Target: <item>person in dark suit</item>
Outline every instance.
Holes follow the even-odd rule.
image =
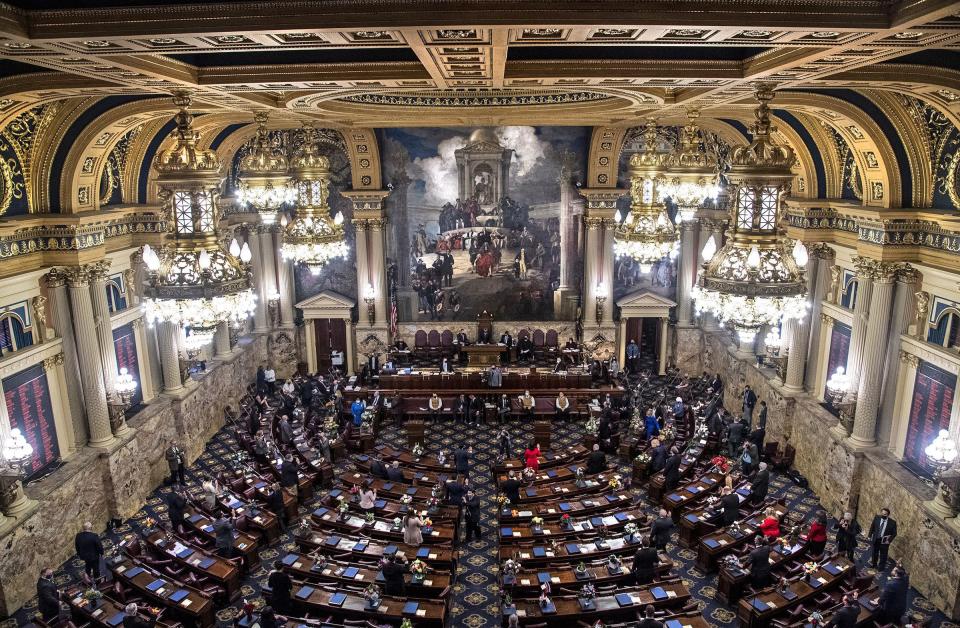
[[[455,423],[466,422],[469,410],[469,403],[465,395],[461,394],[455,403],[454,408],[454,415]]]
[[[464,500],[466,527],[466,542],[473,541],[474,534],[478,540],[482,538],[482,531],[480,523],[481,519],[481,509],[480,500],[473,490],[468,490]]]
[[[730,487],[724,487],[721,492],[721,496],[720,502],[722,509],[722,525],[728,526],[739,520],[739,507],[740,503],[737,495]]]
[[[402,471],[399,466],[399,461],[393,461],[391,465],[387,469],[387,480],[394,482],[404,482],[404,477]]]
[[[265,499],[267,509],[276,515],[283,525],[287,525],[286,516],[283,500],[283,494],[279,484],[273,483]],[[285,609],[281,609],[281,612],[286,612]]]
[[[747,384],[744,388],[743,397],[743,417],[747,427],[749,428],[752,423],[754,408],[757,402],[757,395]]]
[[[85,522],[83,525],[83,530],[75,536],[75,549],[78,557],[84,561],[84,581],[96,580],[100,578],[100,562],[104,553],[104,549],[102,544],[98,535],[92,531],[92,522]]]
[[[281,465],[280,472],[280,484],[285,488],[291,489],[295,494],[297,493],[298,477],[299,468],[297,464],[293,459],[292,455],[288,454]]]
[[[747,558],[751,580],[751,585],[756,589],[764,588],[770,584],[771,570],[769,559],[771,547],[763,536],[757,536],[756,546],[749,554]]]
[[[289,612],[291,601],[290,595],[292,590],[293,584],[291,578],[283,569],[283,562],[277,559],[273,564],[273,568],[268,577],[268,584],[271,590],[270,601],[272,607],[282,613]]]
[[[512,505],[519,503],[520,499],[519,491],[521,486],[521,481],[517,480],[513,471],[509,471],[508,476],[500,487]]]
[[[491,339],[490,330],[485,327],[479,331],[477,344],[489,344]]]
[[[607,448],[611,446],[612,430],[608,416],[604,416],[599,420],[598,431],[598,438],[601,448]]]
[[[740,418],[736,418],[727,428],[728,453],[728,457],[734,458],[738,455],[742,444],[746,428]]]
[[[664,486],[666,490],[673,490],[678,485],[680,477],[680,466],[682,458],[677,447],[671,447],[670,453],[665,462],[663,471],[665,476],[665,482]]]
[[[137,603],[129,603],[124,608],[124,615],[122,625],[125,628],[150,628],[155,625],[160,614],[148,620],[141,618],[138,613],[139,609]]]
[[[501,360],[504,364],[509,363],[510,359],[510,351],[513,345],[513,340],[512,336],[509,332],[505,332],[501,335],[499,343],[502,345],[505,345],[505,349],[503,353],[501,353]]]
[[[453,455],[457,473],[464,476],[468,476],[470,465],[470,460],[472,452],[472,447],[466,448],[461,444],[454,450]]]
[[[909,588],[908,582],[904,570],[899,566],[895,566],[892,571],[880,594],[878,604],[881,614],[877,623],[891,623],[895,625],[901,625],[903,616],[907,608],[907,599]]]
[[[656,619],[655,618],[655,609],[652,604],[648,604],[645,608],[642,619],[638,617],[639,621],[637,625],[638,628],[664,628],[664,623]]]
[[[390,557],[385,557],[382,564],[381,571],[384,577],[384,592],[386,595],[399,596],[405,596],[405,574],[408,568],[407,562],[396,553]]]
[[[483,399],[476,395],[471,395],[470,410],[468,418],[468,423],[475,423],[476,425],[480,425],[484,416],[485,406]]]
[[[214,525],[215,543],[216,552],[220,556],[227,559],[234,557],[234,521],[230,518],[224,516],[215,521]]]
[[[651,542],[656,549],[660,551],[665,551],[671,535],[671,531],[674,526],[674,522],[665,509],[660,509],[658,518],[652,522],[650,534]]]
[[[589,474],[594,474],[603,472],[606,468],[607,464],[606,455],[600,448],[599,444],[594,443],[592,451],[588,458],[586,472]]]
[[[830,620],[824,626],[824,628],[856,628],[857,624],[857,620],[860,612],[860,605],[858,604],[854,595],[844,595],[843,600],[842,607],[834,613]]]
[[[654,581],[656,573],[656,568],[659,563],[659,555],[656,549],[650,546],[649,542],[646,538],[642,538],[640,547],[636,552],[633,559],[632,571],[637,585],[647,585]]]
[[[182,529],[184,525],[184,514],[187,504],[187,500],[181,489],[176,489],[170,493],[167,499],[168,511],[168,515],[172,530],[176,532]]]
[[[370,470],[371,475],[375,478],[387,480],[388,478],[387,468],[379,457],[375,457],[371,463]]]
[[[44,620],[51,624],[60,614],[60,602],[61,594],[53,579],[54,571],[48,567],[42,570],[37,583],[38,608]]]
[[[769,487],[769,471],[766,463],[762,462],[758,466],[758,470],[751,483],[751,496],[753,503],[758,505],[763,503],[768,493]]]
[[[897,535],[897,522],[890,517],[890,512],[888,508],[882,508],[879,514],[874,517],[868,532],[868,536],[872,547],[871,566],[882,571],[886,569],[889,547]]]
[[[837,550],[839,554],[847,556],[849,560],[855,561],[855,551],[857,547],[857,538],[860,533],[861,529],[858,523],[853,517],[852,512],[845,512],[840,520],[838,520],[836,527],[836,538]]]
[[[445,485],[446,489],[447,502],[458,507],[459,508],[463,506],[464,498],[466,491],[464,484],[460,480],[458,477],[446,481]]]
[[[657,438],[650,442],[652,446],[649,453],[651,458],[650,469],[652,473],[659,473],[664,467],[666,462],[667,452],[665,445],[661,444]]]

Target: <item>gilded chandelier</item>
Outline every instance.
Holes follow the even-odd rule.
[[[670,160],[670,154],[659,150],[658,130],[654,119],[648,119],[643,133],[645,150],[633,154],[629,162],[631,209],[622,223],[618,220],[619,226],[615,235],[614,251],[616,256],[628,256],[634,258],[639,264],[642,272],[650,272],[653,264],[676,251],[678,240],[677,230],[667,214],[663,200],[666,196],[661,188],[667,183],[665,172]]]
[[[222,180],[221,164],[214,151],[197,149],[199,135],[192,127],[193,116],[187,112],[191,98],[180,92],[172,101],[181,109],[176,116],[175,145],[172,149],[161,151],[154,160],[160,197],[170,215],[173,232],[159,253],[148,245],[143,248],[143,259],[150,273],[144,308],[149,324],[159,321],[171,322],[188,327],[195,341],[210,340],[217,324],[226,321],[242,321],[251,315],[255,306],[255,297],[250,287],[248,267],[250,252],[246,247],[245,262],[237,254],[223,249],[216,232],[219,215],[217,204]],[[235,240],[230,249],[242,251]]]
[[[792,250],[780,225],[782,214],[782,197],[788,193],[792,177],[793,151],[788,147],[773,145],[770,136],[772,130],[768,103],[774,96],[771,85],[760,85],[755,95],[759,103],[752,128],[753,140],[751,145],[733,150],[731,168],[727,176],[733,201],[730,212],[731,236],[718,252],[712,235],[703,249],[703,271],[692,293],[698,312],[707,310],[719,319],[732,323],[742,343],[751,343],[763,325],[777,325],[785,318],[801,318],[806,310],[804,271],[800,264],[806,261],[806,250],[799,241]]]
[[[344,238],[343,215],[338,212],[335,218],[330,219],[328,202],[330,174],[329,158],[317,152],[318,137],[316,129],[305,126],[303,144],[299,152],[291,161],[291,169],[296,197],[296,212],[293,220],[288,223],[285,216],[282,220],[284,229],[281,253],[283,259],[296,261],[308,267],[313,274],[317,274],[330,260],[347,257],[350,249]]]
[[[279,211],[295,197],[290,185],[290,176],[287,170],[288,166],[286,157],[281,150],[273,146],[269,131],[266,126],[267,116],[266,112],[259,112],[254,116],[258,126],[257,133],[249,151],[241,160],[238,167],[238,188],[236,197],[241,206],[245,205],[259,214],[264,224],[273,224]]]
[[[700,115],[699,111],[691,110],[687,112],[688,122],[681,130],[679,150],[671,159],[665,182],[660,188],[662,195],[670,198],[677,207],[680,221],[694,221],[696,211],[709,199],[715,198],[719,191],[716,181],[717,162],[701,148],[700,132],[696,122]]]

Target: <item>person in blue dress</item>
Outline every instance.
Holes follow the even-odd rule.
[[[660,433],[659,424],[652,408],[648,410],[644,420],[645,435],[648,441],[652,439]]]
[[[358,427],[362,424],[362,416],[364,411],[366,407],[363,401],[359,397],[351,404],[351,412],[353,416],[353,424]]]

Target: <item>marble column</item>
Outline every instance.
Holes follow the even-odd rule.
[[[921,282],[920,273],[909,264],[904,263],[898,266],[893,306],[890,325],[886,342],[885,374],[880,408],[878,430],[878,441],[888,443],[890,439],[896,417],[896,406],[901,347],[901,335],[907,333],[909,325],[914,318],[915,300],[915,292],[919,289]]]
[[[817,353],[820,347],[820,339],[823,332],[819,323],[821,314],[823,310],[822,305],[831,284],[831,270],[834,264],[836,254],[833,249],[824,244],[816,244],[809,247],[809,259],[817,264],[814,281],[807,284],[813,286],[811,293],[811,304],[809,337],[808,346],[803,348],[805,355],[806,364],[813,365],[813,368],[806,368],[804,379],[806,389],[813,392],[817,386],[816,378],[817,372],[815,366],[817,362]]]
[[[369,327],[365,301],[368,285],[372,286],[373,282],[370,273],[370,265],[368,249],[368,220],[354,218],[352,222],[355,233],[355,246],[356,250],[355,267],[357,275],[357,299],[359,315],[358,319],[360,327],[366,323]]]
[[[784,386],[786,392],[795,394],[803,391],[807,352],[811,327],[813,311],[812,303],[818,300],[816,289],[817,274],[819,267],[819,260],[814,256],[809,256],[806,268],[806,281],[808,309],[801,318],[794,320],[790,338],[785,339],[789,350]]]
[[[66,268],[75,340],[89,434],[89,445],[95,447],[108,447],[114,439],[110,424],[103,370],[97,336],[90,332],[95,329],[95,321],[90,289],[90,270],[87,266]]]
[[[668,346],[669,321],[667,317],[660,317],[660,331],[658,365],[658,375],[666,375],[667,358],[666,354]]]
[[[270,329],[267,294],[264,293],[265,277],[265,264],[261,251],[260,239],[261,235],[259,226],[250,226],[247,243],[251,251],[252,259],[253,287],[256,292],[257,299],[254,314],[254,332],[264,332]]]
[[[382,342],[389,344],[389,293],[387,281],[387,260],[385,246],[386,216],[383,209],[383,203],[389,192],[384,190],[363,190],[361,191],[348,191],[343,194],[353,202],[353,221],[356,231],[356,263],[359,310],[359,321],[357,327],[364,330],[374,329]],[[375,322],[370,327],[365,299],[368,292],[368,284],[373,290]]]
[[[274,234],[276,256],[275,260],[280,298],[279,306],[280,320],[280,326],[288,329],[293,328],[295,315],[295,298],[294,277],[295,267],[293,261],[284,259],[281,253],[282,235],[278,232]]]
[[[277,276],[275,262],[277,254],[273,236],[274,227],[261,225],[259,233],[260,258],[263,264],[263,273],[261,277],[262,283],[261,294],[267,308],[268,325],[271,330],[280,322],[274,319],[274,309],[280,305],[276,297],[278,293],[277,286]]]
[[[613,299],[613,241],[616,224],[614,218],[617,199],[623,194],[623,190],[611,189],[582,189],[581,194],[587,199],[583,223],[585,228],[584,247],[583,312],[585,329],[593,326],[610,327],[610,339],[616,335],[612,327],[614,306]],[[602,303],[602,315],[597,322],[598,303]]]
[[[896,273],[896,264],[880,262],[874,264],[873,285],[869,308],[869,318],[864,340],[861,371],[858,383],[857,400],[853,430],[849,442],[858,447],[870,447],[876,445],[876,428],[881,397],[887,336],[890,323]]]
[[[873,279],[873,271],[877,262],[863,257],[858,257],[854,260],[856,267],[858,284],[851,329],[851,338],[846,371],[850,379],[851,393],[856,394],[859,388],[860,377],[863,364],[864,350],[871,305],[871,299]]]
[[[232,349],[230,339],[230,323],[225,321],[218,323],[215,334],[214,343],[215,357],[222,357],[230,355]]]
[[[376,319],[381,325],[388,326],[388,300],[386,249],[386,219],[384,214],[381,218],[373,218],[368,221],[368,253],[373,279],[372,283],[375,295],[375,309]]]
[[[561,182],[560,217],[560,255],[559,286],[554,295],[554,310],[557,315],[563,317],[573,317],[576,309],[578,276],[576,272],[579,247],[578,235],[579,231],[579,224],[583,214],[583,200],[578,197],[575,187],[568,177],[564,177]]]
[[[177,337],[180,332],[179,325],[169,322],[158,323],[157,337],[162,368],[164,392],[175,392],[183,389],[179,360],[179,353],[177,349]]]
[[[61,270],[54,268],[45,277],[50,306],[48,310],[53,328],[62,341],[63,361],[63,368],[67,392],[67,402],[71,418],[76,449],[86,446],[88,435],[84,406],[83,389],[79,366],[74,330],[72,326],[70,306],[66,283],[67,277]]]
[[[153,390],[159,393],[163,388],[162,368],[159,354],[157,336],[157,329],[155,325],[145,325],[144,332],[147,359],[150,366],[150,377]]]
[[[693,306],[691,296],[691,291],[696,274],[696,231],[699,227],[694,219],[689,221],[680,221],[680,256],[677,280],[677,327],[687,328],[693,326]]]
[[[104,378],[104,383],[108,399],[114,395],[116,378],[118,374],[118,369],[111,325],[111,315],[106,297],[106,287],[110,265],[110,261],[100,261],[89,265],[91,299],[93,310],[100,357]]]

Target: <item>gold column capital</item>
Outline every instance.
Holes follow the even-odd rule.
[[[919,365],[920,358],[913,354],[901,349],[899,353],[899,360],[904,363],[916,369]]]

